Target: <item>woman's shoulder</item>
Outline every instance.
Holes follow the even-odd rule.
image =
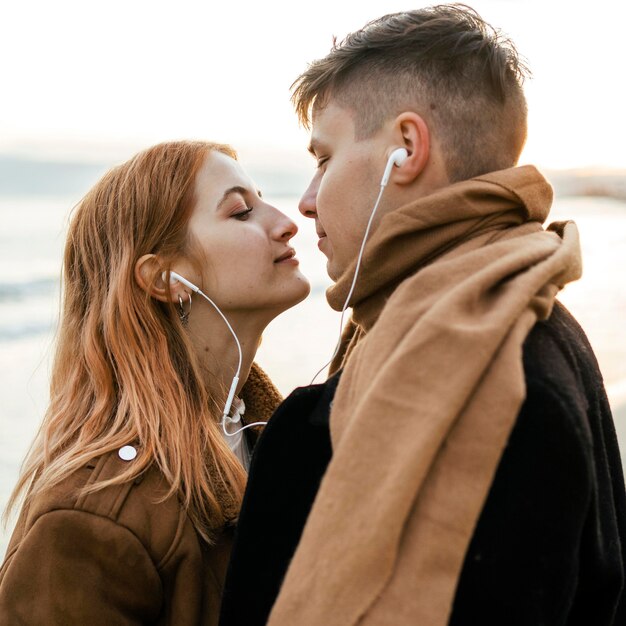
[[[8,552],[21,541],[36,524],[40,523],[47,517],[62,511],[69,512],[80,518],[82,524],[98,526],[105,519],[128,531],[128,536],[140,541],[157,567],[168,557],[192,524],[175,495],[168,495],[168,486],[161,472],[154,466],[144,472],[134,480],[111,485],[91,493],[85,493],[85,488],[92,484],[113,480],[128,469],[128,464],[135,460],[122,451],[116,450],[101,456],[69,475],[58,484],[33,498],[23,510],[18,521]]]

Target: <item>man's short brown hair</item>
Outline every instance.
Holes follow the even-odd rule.
[[[292,99],[301,122],[308,128],[313,109],[322,109],[330,99],[353,113],[357,141],[372,136],[390,119],[407,110],[414,111],[423,117],[441,145],[448,175],[453,182],[515,165],[525,142],[527,110],[522,84],[528,73],[512,42],[489,25],[469,6],[455,4],[435,6],[418,10],[387,15],[373,21],[334,45],[327,57],[314,62],[292,85]]]

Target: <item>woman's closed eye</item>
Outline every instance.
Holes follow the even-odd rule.
[[[248,207],[246,204],[246,208],[235,213],[231,216],[240,221],[246,221],[253,210],[253,207]]]

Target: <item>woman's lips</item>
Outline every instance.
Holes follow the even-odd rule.
[[[295,257],[296,251],[291,248],[284,254],[274,261],[275,264],[282,264],[299,265],[299,260]]]
[[[281,265],[299,265],[299,260],[294,256],[295,257],[290,257],[280,261],[276,261],[275,263]]]

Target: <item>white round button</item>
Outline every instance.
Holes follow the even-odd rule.
[[[118,454],[121,459],[125,461],[130,461],[136,458],[137,454],[137,450],[133,446],[127,445],[119,449]]]

